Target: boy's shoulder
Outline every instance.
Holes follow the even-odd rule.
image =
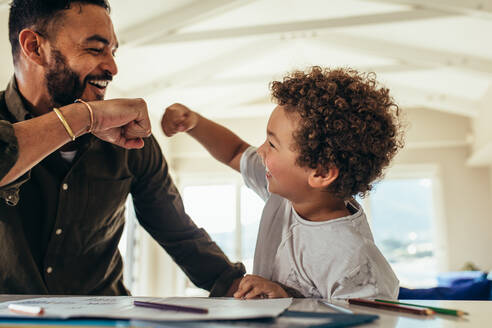
[[[356,213],[349,216],[319,223],[312,223],[305,221],[301,221],[296,235],[297,241],[309,247],[310,253],[315,256],[331,256],[328,254],[344,254],[345,258],[350,257],[367,256],[375,246],[372,236],[364,211],[360,210]]]

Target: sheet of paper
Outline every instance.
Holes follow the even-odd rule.
[[[89,318],[133,319],[146,320],[172,321],[207,320],[227,320],[269,317],[275,317],[287,309],[293,299],[270,299],[240,300],[232,298],[193,298],[183,297],[165,298],[131,297],[124,296],[110,297],[45,297],[0,303],[0,318],[44,318],[48,319]],[[209,314],[198,314],[139,307],[133,305],[134,300],[157,302],[168,304],[205,308],[209,309]],[[44,307],[45,314],[37,317],[15,314],[9,311],[7,307],[12,303]]]

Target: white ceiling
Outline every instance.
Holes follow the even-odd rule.
[[[110,87],[108,97],[145,97],[155,118],[160,116],[164,107],[175,101],[183,102],[210,116],[217,117],[234,117],[267,115],[271,109],[268,86],[269,82],[294,69],[302,69],[312,65],[331,66],[350,66],[366,71],[374,70],[382,82],[390,88],[399,103],[408,107],[420,107],[472,117],[477,114],[477,104],[482,100],[492,81],[492,1],[454,0],[258,0],[110,0],[113,20],[121,46],[117,54],[119,73]],[[2,45],[0,59],[8,63],[10,55],[6,34],[7,0],[0,0],[0,13],[3,23],[0,41]],[[3,70],[2,80],[11,74]]]
[[[206,0],[184,1],[145,1],[146,9],[132,1],[112,0],[113,18],[122,46],[118,54],[120,73],[114,83],[111,96],[142,96],[147,99],[152,110],[157,117],[166,105],[179,100],[210,116],[223,117],[266,115],[270,109],[268,83],[294,69],[303,69],[310,65],[355,67],[365,71],[374,70],[382,82],[388,86],[401,104],[408,107],[424,107],[471,117],[476,116],[476,106],[488,89],[492,80],[492,1],[433,0],[431,5],[424,1],[303,0]]]

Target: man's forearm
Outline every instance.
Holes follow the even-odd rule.
[[[71,140],[66,130],[54,112],[53,112],[28,120],[13,124],[14,129],[18,144],[18,158],[15,164],[9,171],[0,181],[0,186],[6,185],[14,181],[21,176],[54,151],[66,143]],[[89,117],[86,110],[82,104],[72,104],[61,109],[62,114],[73,131],[76,136],[83,134],[89,123]]]
[[[207,150],[214,158],[238,171],[240,170],[239,165],[240,156],[250,145],[244,141],[231,131],[223,126],[218,124],[199,115],[199,119],[197,125],[192,129],[188,133],[205,147]]]

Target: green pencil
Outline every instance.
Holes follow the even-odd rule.
[[[426,308],[430,309],[437,313],[442,314],[451,315],[460,317],[464,315],[468,315],[468,313],[460,310],[442,308],[434,307],[423,305],[412,304],[408,303],[404,303],[395,301],[391,301],[379,299],[375,299],[375,301],[385,303],[395,304],[412,306]]]

